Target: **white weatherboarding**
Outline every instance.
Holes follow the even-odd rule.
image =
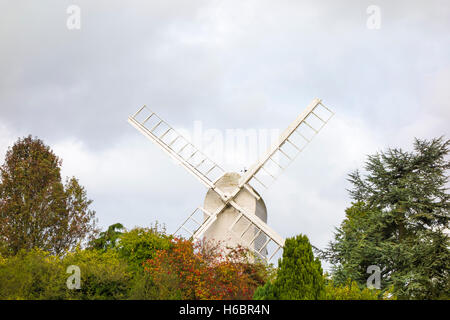
[[[208,189],[203,206],[193,211],[174,234],[183,233],[196,240],[202,238],[224,242],[228,246],[242,245],[250,249],[260,258],[268,262],[284,247],[284,239],[266,224],[267,220],[266,206],[254,187],[260,187],[267,188],[276,178],[294,159],[331,118],[335,114],[322,104],[320,99],[314,99],[310,104],[280,136],[278,140],[269,149],[252,167],[241,175],[234,172],[226,172],[218,165],[201,152],[157,115],[145,106],[128,118],[128,122],[172,157],[205,185]]]

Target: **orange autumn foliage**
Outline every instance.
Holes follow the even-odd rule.
[[[174,238],[169,249],[158,251],[154,258],[144,262],[144,270],[150,274],[163,299],[169,297],[178,299],[209,300],[252,299],[254,292],[258,286],[264,284],[268,273],[267,266],[261,263],[252,263],[247,249],[240,247],[223,249],[220,243],[201,241],[196,243],[182,238]]]

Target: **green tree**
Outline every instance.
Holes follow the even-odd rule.
[[[119,223],[115,223],[117,224],[110,225],[106,231],[100,233],[98,237],[94,239],[90,242],[89,247],[95,249],[104,251],[115,248],[117,244],[120,237],[123,233],[122,231],[125,230],[124,226]]]
[[[266,300],[270,299],[289,300],[313,300],[322,299],[324,295],[324,278],[322,272],[322,268],[319,259],[314,257],[311,245],[308,239],[305,235],[298,235],[298,236],[286,239],[282,258],[280,259],[276,278],[273,283],[269,281],[255,292],[254,299]]]
[[[135,272],[139,272],[143,271],[143,262],[149,259],[152,259],[158,250],[162,250],[170,248],[171,244],[171,236],[166,234],[164,228],[161,228],[156,222],[155,225],[148,228],[136,227],[120,235],[116,248],[120,257],[126,260],[131,271]]]
[[[65,185],[61,181],[60,168],[62,161],[40,140],[29,136],[19,140],[7,151],[5,162],[0,169],[0,241],[4,254],[15,254],[22,249],[40,248],[53,253],[60,253],[72,248],[78,243],[95,233],[95,212],[88,208],[92,201],[87,198],[85,189],[79,185],[75,178],[66,179]]]
[[[336,231],[334,240],[329,245],[323,256],[334,264],[332,275],[336,284],[343,285],[349,279],[356,281],[360,287],[365,285],[368,276],[367,267],[374,264],[380,267],[383,275],[381,285],[384,290],[393,285],[393,293],[400,299],[438,299],[447,297],[450,290],[450,251],[448,230],[449,226],[449,195],[446,188],[448,178],[446,174],[450,164],[446,158],[449,152],[450,141],[440,138],[429,141],[415,139],[413,152],[407,152],[400,149],[391,149],[368,157],[365,168],[368,174],[363,178],[358,170],[350,174],[349,179],[353,186],[349,193],[355,202],[346,211],[346,218]]]

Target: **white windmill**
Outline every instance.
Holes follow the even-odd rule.
[[[322,104],[320,99],[314,99],[306,109],[292,122],[263,156],[248,170],[241,175],[234,172],[226,172],[188,141],[157,115],[145,106],[128,118],[129,123],[151,140],[202,182],[208,188],[203,207],[198,208],[191,213],[174,234],[183,233],[194,239],[206,238],[224,242],[229,246],[240,244],[250,249],[259,257],[267,261],[271,260],[284,245],[284,239],[266,224],[267,220],[267,213],[265,204],[258,192],[253,188],[259,186],[267,188],[276,178],[294,159],[331,118],[335,114]]]

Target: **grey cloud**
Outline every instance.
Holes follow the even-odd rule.
[[[47,1],[25,5],[21,3],[4,5],[3,33],[2,82],[0,94],[3,120],[18,128],[24,128],[33,133],[59,139],[68,135],[80,137],[97,148],[125,133],[124,119],[142,104],[149,104],[165,113],[175,125],[181,121],[201,119],[218,128],[237,127],[282,127],[286,125],[285,114],[289,117],[297,112],[315,96],[323,97],[342,112],[357,113],[372,119],[369,123],[379,128],[409,121],[415,116],[410,111],[424,112],[416,96],[422,89],[422,77],[437,68],[434,61],[444,60],[450,47],[443,39],[448,21],[448,5],[444,2],[411,3],[406,1],[393,3],[381,1],[383,23],[380,31],[370,31],[365,26],[367,4],[358,1],[313,3],[293,1],[277,2],[197,2],[174,1],[149,3],[108,1],[95,2],[81,1],[77,3],[82,8],[82,30],[70,31],[65,28],[66,8],[70,1],[54,3]],[[390,109],[392,116],[386,117],[385,109]]]

